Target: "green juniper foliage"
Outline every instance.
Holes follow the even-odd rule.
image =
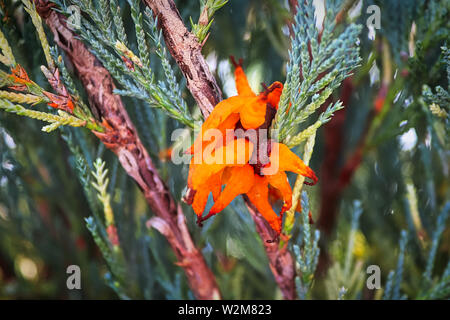
[[[201,7],[199,20],[197,24],[193,22],[192,18],[190,18],[191,28],[192,33],[196,36],[199,42],[202,43],[208,35],[210,29],[214,20],[213,16],[215,12],[225,5],[229,0],[201,0]]]
[[[361,292],[364,282],[364,274],[363,265],[359,255],[356,251],[357,242],[362,240],[358,239],[359,231],[359,222],[363,209],[360,202],[355,201],[351,209],[352,213],[350,228],[347,234],[347,239],[345,247],[339,242],[337,240],[333,245],[332,249],[337,259],[330,268],[325,282],[328,299],[356,299]],[[364,244],[359,243],[360,246]]]
[[[314,8],[311,1],[299,2],[292,29],[294,36],[291,43],[292,48],[289,52],[289,61],[286,68],[287,77],[274,128],[279,131],[279,140],[291,147],[298,145],[305,140],[322,125],[329,121],[334,113],[342,108],[342,103],[336,102],[328,107],[326,111],[320,114],[318,120],[304,131],[298,132],[298,125],[304,122],[330,97],[332,93],[342,82],[358,65],[360,61],[357,39],[362,27],[361,25],[351,24],[344,29],[341,33],[337,34],[335,18],[341,8],[338,2],[331,1],[327,3],[327,13],[323,22],[323,28],[321,32],[317,29]]]
[[[52,1],[60,6],[61,10],[68,15],[72,12],[68,9],[70,5],[78,5],[86,16],[82,15],[81,28],[77,29],[84,41],[89,44],[95,54],[101,61],[121,87],[115,93],[125,96],[133,97],[144,101],[148,106],[163,109],[173,118],[190,127],[194,128],[194,121],[186,103],[181,95],[181,90],[178,83],[171,65],[168,60],[166,51],[162,44],[161,31],[157,29],[157,22],[148,8],[143,16],[140,1],[134,0],[129,2],[130,15],[134,24],[135,33],[132,38],[136,41],[131,48],[137,48],[136,54],[126,46],[130,43],[123,24],[122,11],[116,1],[111,1],[108,7],[103,0],[96,4],[92,0],[68,2]],[[157,80],[150,64],[150,42],[164,70],[164,80]],[[122,59],[130,60],[130,66],[124,64]]]
[[[300,299],[306,299],[309,291],[311,289],[313,282],[314,274],[317,267],[320,250],[318,247],[318,243],[320,236],[320,232],[316,229],[313,233],[309,222],[309,206],[307,193],[304,191],[302,195],[302,224],[301,237],[299,237],[300,246],[295,244],[293,247],[299,268],[296,280],[297,293]],[[303,250],[299,249],[302,245]]]
[[[450,211],[448,131],[450,99],[449,2],[433,0],[387,1],[306,1],[203,0],[174,1],[186,25],[202,46],[202,52],[221,88],[234,90],[230,55],[243,58],[243,66],[256,93],[261,82],[282,81],[284,87],[270,137],[291,147],[320,178],[316,187],[304,187],[304,178],[289,176],[293,192],[293,207],[285,214],[283,232],[278,250],[289,250],[296,274],[291,283],[298,299],[450,299]],[[154,215],[142,193],[114,155],[90,131],[105,131],[68,56],[53,42],[53,36],[34,8],[33,1],[26,0],[0,2],[0,298],[113,299],[192,299],[196,296],[165,237],[146,224]],[[262,240],[243,200],[239,196],[227,208],[198,228],[192,209],[181,201],[187,179],[188,165],[174,165],[167,156],[173,146],[171,132],[184,127],[192,134],[202,120],[198,106],[185,86],[185,79],[169,52],[156,18],[142,0],[54,0],[54,10],[69,17],[75,4],[80,10],[80,25],[71,25],[74,31],[112,76],[120,96],[159,174],[182,209],[195,244],[211,269],[224,299],[282,299],[282,292],[275,281]],[[82,290],[67,290],[67,265],[80,265]],[[367,7],[373,5],[380,7],[380,29],[373,29],[374,37],[369,35]],[[379,266],[381,289],[367,288],[367,266]],[[329,204],[334,204],[335,220],[326,215]],[[330,232],[324,227],[323,221],[333,221]]]

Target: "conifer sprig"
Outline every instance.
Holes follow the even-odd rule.
[[[9,101],[5,99],[0,99],[0,108],[8,112],[13,113],[35,119],[50,123],[49,125],[43,127],[42,131],[46,132],[50,132],[56,129],[61,126],[66,125],[77,127],[87,126],[86,121],[77,118],[61,110],[58,110],[58,115],[27,109],[20,105],[16,105]]]
[[[0,97],[1,99],[5,99],[15,103],[23,103],[27,104],[34,105],[44,102],[48,102],[48,100],[43,97],[38,96],[31,94],[17,93],[8,91],[0,90]]]
[[[448,83],[447,88],[443,88],[442,86],[438,86],[434,89],[434,93],[428,85],[423,86],[422,94],[425,102],[429,104],[430,111],[435,115],[440,118],[449,120],[448,119],[450,112],[450,50],[446,45],[441,48],[442,52],[442,61],[446,68],[447,78]]]
[[[44,31],[41,18],[37,12],[34,4],[29,0],[22,0],[25,10],[31,17],[34,25],[38,34],[39,39],[42,46],[43,50],[48,66],[50,70],[54,71],[55,67],[54,62],[50,53],[50,47]]]
[[[338,35],[334,35],[336,27],[336,16],[340,10],[337,1],[328,1],[326,14],[321,33],[316,26],[315,9],[311,1],[300,1],[294,19],[289,60],[287,67],[287,77],[281,98],[278,112],[273,126],[274,134],[278,140],[292,147],[302,142],[315,130],[330,119],[333,113],[341,108],[341,104],[337,103],[327,110],[325,115],[321,115],[316,123],[305,132],[299,131],[299,125],[306,121],[331,95],[342,82],[360,63],[358,37],[362,27],[360,25],[350,24]]]
[[[110,285],[122,299],[128,299],[124,288],[126,287],[125,283],[126,269],[123,253],[120,246],[113,210],[111,206],[111,197],[108,191],[109,180],[108,176],[108,169],[106,169],[106,162],[99,158],[93,163],[95,169],[91,172],[95,180],[91,182],[92,186],[98,191],[97,198],[102,203],[105,222],[105,226],[91,217],[86,219],[86,224],[96,243],[99,247],[112,273],[106,277],[112,278],[108,282]]]
[[[402,230],[399,245],[399,252],[397,264],[395,271],[393,270],[389,273],[387,282],[385,287],[385,291],[383,297],[384,300],[389,299],[395,300],[406,299],[407,296],[401,295],[400,288],[402,282],[404,269],[404,264],[406,247],[408,242],[408,233],[406,230]]]
[[[320,236],[320,232],[317,230],[312,230],[310,223],[309,214],[310,210],[309,205],[309,200],[306,192],[302,192],[302,207],[301,232],[300,243],[293,246],[294,251],[297,262],[297,276],[295,279],[298,297],[302,300],[308,299],[309,292],[313,285],[314,281],[314,275],[318,262],[320,250],[318,244]]]
[[[106,163],[99,158],[98,157],[94,164],[95,171],[92,171],[92,174],[95,179],[96,180],[92,182],[92,186],[99,192],[97,196],[100,201],[103,205],[105,218],[106,226],[114,225],[114,217],[113,212],[111,206],[111,197],[107,190],[109,182],[109,178],[107,178],[108,173],[108,169],[105,169]]]
[[[69,125],[75,127],[83,126],[95,131],[102,131],[103,129],[95,120],[87,107],[78,99],[74,102],[59,78],[59,71],[56,67],[52,50],[49,45],[44,31],[41,18],[37,12],[34,3],[28,0],[22,0],[25,11],[31,16],[32,22],[35,28],[47,62],[48,68],[42,65],[41,70],[51,85],[58,94],[54,94],[46,91],[36,83],[29,79],[28,75],[24,68],[15,62],[15,59],[11,49],[3,33],[0,30],[0,47],[3,53],[0,58],[0,62],[11,68],[11,75],[0,70],[0,87],[9,89],[14,91],[0,90],[1,108],[8,112],[44,121],[51,123],[41,129],[44,131],[50,132],[64,125]],[[28,109],[12,103],[23,103],[31,105],[35,105],[41,103],[47,103],[58,110],[58,114],[55,114]],[[58,57],[57,61],[60,66],[62,63],[62,58]],[[73,82],[70,83],[74,89]]]
[[[229,0],[200,0],[200,15],[198,23],[194,23],[191,16],[190,18],[190,22],[192,30],[191,31],[197,38],[200,43],[204,43],[205,38],[206,40],[211,26],[214,20],[213,16],[215,12],[224,6]]]
[[[0,29],[0,49],[2,50],[2,54],[0,56],[0,62],[9,67],[13,67],[16,64],[14,56],[10,47],[2,31]]]
[[[132,51],[128,41],[117,1],[111,1],[109,9],[101,1],[98,8],[91,0],[84,0],[79,3],[80,9],[88,15],[91,20],[82,17],[81,28],[77,29],[82,39],[90,45],[95,54],[109,71],[122,88],[115,90],[117,94],[133,97],[144,101],[150,106],[164,110],[169,115],[189,127],[194,128],[194,120],[186,103],[182,97],[182,91],[168,60],[163,46],[161,42],[161,36],[151,13],[145,15],[145,19],[140,10],[140,1],[129,0],[131,15],[135,28],[138,54]],[[150,64],[150,48],[147,41],[148,37],[154,43],[156,54],[161,60],[165,76],[164,80],[157,81]],[[109,25],[108,18],[111,14],[116,33],[106,29],[104,24]],[[69,14],[65,2],[54,0],[60,6],[63,13]],[[103,23],[102,16],[106,17]]]

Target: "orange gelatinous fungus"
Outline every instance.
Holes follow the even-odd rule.
[[[283,201],[283,199],[287,197],[287,196],[282,194],[281,191],[269,185],[269,202],[273,205],[277,204],[278,202]],[[302,212],[301,201],[298,201],[295,210],[296,212],[300,213]],[[288,210],[287,208],[285,211]]]
[[[161,160],[159,161],[165,162],[170,160],[173,154],[173,148],[171,147],[161,150],[158,154],[158,158]]]
[[[276,189],[279,190],[282,199],[284,203],[282,208],[281,213],[283,213],[291,208],[292,204],[292,189],[289,183],[286,173],[282,171],[280,171],[274,175],[270,175],[266,176],[267,179],[270,185],[271,186]]]
[[[242,64],[244,60],[240,59],[238,63],[236,63],[235,58],[231,55],[230,58],[235,68],[235,76],[236,88],[239,96],[246,96],[246,95],[250,96],[255,97],[256,95],[253,91],[250,86],[247,78],[243,70]]]
[[[235,167],[231,168],[229,177],[228,177],[227,181],[221,181],[225,183],[225,187],[215,202],[213,206],[210,210],[210,214],[215,214],[221,211],[232,202],[233,199],[241,194],[245,194],[252,188],[254,181],[254,172],[252,166],[248,164],[244,166],[240,167]]]
[[[269,128],[275,114],[265,113],[271,108],[276,113],[283,86],[280,82],[275,82],[259,94],[254,94],[250,87],[242,67],[242,59],[237,64],[233,56],[231,59],[235,67],[236,87],[239,95],[228,98],[217,104],[207,120],[203,124],[200,132],[193,144],[186,152],[193,155],[189,169],[188,186],[193,192],[192,206],[198,217],[197,221],[200,226],[203,221],[220,212],[232,202],[234,198],[242,194],[246,195],[250,201],[279,235],[281,231],[283,213],[292,207],[292,190],[285,171],[295,172],[312,180],[304,184],[315,184],[318,180],[314,172],[294,153],[284,144],[275,142],[269,139],[267,130],[262,137],[254,141],[236,134],[233,130],[244,129],[246,133],[249,129],[259,130]],[[273,199],[283,199],[283,205],[279,215],[273,209],[271,203]],[[214,203],[207,215],[203,216],[210,192],[213,193]],[[214,135],[207,130],[215,130]]]
[[[15,68],[11,68],[11,76],[14,80],[16,82],[22,84],[26,84],[31,83],[31,81],[28,76],[25,70],[21,65],[17,64]]]
[[[306,165],[305,165],[303,161],[284,144],[280,143],[272,142],[272,149],[276,152],[272,152],[269,157],[272,167],[271,167],[268,166],[262,169],[262,173],[268,175],[270,174],[272,168],[278,168],[279,171],[288,171],[296,173],[304,176],[309,178],[314,182],[305,182],[305,184],[312,185],[317,183],[318,179],[313,170]]]
[[[229,166],[243,166],[248,162],[253,151],[253,144],[246,139],[240,138],[242,139],[237,139],[230,142],[225,146],[219,147],[210,154],[201,154],[201,158],[197,159],[195,154],[193,158],[192,157],[190,170],[192,170],[188,179],[189,186],[196,190],[204,185],[211,176],[221,171]]]
[[[232,59],[237,67],[235,74],[236,78],[236,86],[238,90],[238,95],[224,100],[217,104],[209,116],[203,124],[201,130],[194,143],[186,152],[192,154],[203,150],[204,145],[209,143],[204,139],[207,132],[212,129],[217,129],[225,131],[227,129],[234,129],[239,120],[244,129],[257,129],[265,122],[267,105],[277,109],[279,100],[282,92],[283,86],[281,82],[275,82],[258,95],[254,94],[249,85],[241,64],[238,64]]]
[[[264,218],[279,235],[281,232],[281,223],[282,217],[277,215],[273,209],[269,201],[268,192],[268,182],[266,178],[261,176],[255,175],[254,184],[251,190],[247,194],[249,199]]]

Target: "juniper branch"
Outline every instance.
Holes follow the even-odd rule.
[[[19,103],[24,103],[32,105],[38,104],[44,102],[49,102],[44,97],[38,96],[32,94],[28,94],[18,93],[1,90],[0,91],[0,98],[8,100],[12,102]]]
[[[48,66],[51,71],[54,71],[55,67],[54,62],[50,53],[50,48],[42,25],[42,21],[40,17],[36,11],[34,4],[29,0],[21,0],[24,5],[25,9],[31,17],[34,25],[38,34],[39,39],[41,43]]]
[[[137,98],[145,101],[149,106],[162,109],[170,116],[191,128],[196,127],[187,104],[181,96],[181,90],[165,55],[165,51],[160,41],[161,35],[155,35],[156,26],[152,16],[150,21],[145,20],[150,28],[150,33],[144,32],[143,17],[140,12],[139,1],[135,0],[130,0],[131,16],[135,25],[137,46],[140,53],[136,54],[129,48],[124,29],[119,25],[122,19],[118,12],[112,11],[117,30],[123,30],[116,35],[111,33],[103,24],[101,17],[108,10],[100,2],[100,8],[96,8],[91,1],[80,2],[81,8],[93,22],[83,16],[81,20],[82,27],[76,30],[92,49],[94,53],[123,88],[114,92],[118,94]],[[147,42],[147,35],[151,38],[156,47],[156,53],[160,57],[166,76],[166,81],[155,81],[155,75],[150,65],[150,49]],[[63,12],[68,13],[69,7],[55,0],[51,1],[60,4]]]
[[[2,53],[0,61],[5,65],[10,67],[15,66],[16,62],[14,56],[6,38],[1,30],[0,31],[0,48],[2,51]]]
[[[108,173],[108,169],[105,169],[106,163],[99,158],[98,157],[94,164],[95,171],[92,171],[92,175],[93,175],[96,181],[92,182],[92,186],[98,191],[98,198],[103,206],[106,223],[107,226],[114,224],[114,217],[113,212],[111,206],[111,197],[107,190],[109,182],[109,178],[107,178]]]
[[[3,109],[7,112],[13,113],[35,119],[43,121],[50,123],[49,125],[43,127],[41,131],[50,132],[52,131],[63,125],[68,125],[76,127],[86,126],[86,121],[81,120],[62,111],[58,109],[58,115],[27,109],[20,105],[15,105],[8,100],[0,99],[0,109]]]
[[[198,39],[199,43],[203,43],[207,39],[209,30],[214,20],[213,17],[214,13],[225,5],[229,0],[201,0],[200,16],[197,24],[193,22],[192,18],[190,18],[191,28],[192,26],[192,32]]]
[[[336,16],[339,11],[339,5],[337,1],[327,2],[327,10],[321,34],[316,27],[316,20],[312,1],[301,1],[298,5],[293,26],[292,47],[289,53],[289,61],[287,65],[287,77],[273,128],[277,135],[279,140],[293,147],[302,141],[298,137],[298,125],[304,122],[330,97],[332,93],[352,72],[358,65],[360,61],[358,44],[356,44],[358,35],[362,26],[353,24],[347,26],[343,32],[333,38],[333,31],[337,23]]]
[[[96,108],[104,120],[108,122],[111,129],[110,133],[96,134],[118,157],[125,170],[136,182],[142,190],[149,205],[157,217],[163,221],[173,232],[173,236],[167,238],[178,260],[183,267],[191,288],[197,298],[202,299],[216,299],[221,297],[213,275],[206,263],[201,253],[194,245],[187,228],[185,218],[181,210],[178,210],[169,190],[160,177],[147,151],[142,144],[137,132],[126,111],[119,96],[114,94],[115,86],[109,73],[99,62],[96,58],[66,25],[65,17],[51,9],[54,5],[44,0],[35,0],[38,12],[50,28],[59,47],[63,49],[73,65],[92,103],[92,107]]]

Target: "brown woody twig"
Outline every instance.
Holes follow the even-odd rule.
[[[287,245],[280,249],[280,241],[275,232],[257,210],[250,202],[246,196],[244,196],[245,203],[254,221],[256,230],[261,237],[269,262],[269,266],[274,276],[275,280],[281,291],[285,299],[292,300],[296,298],[295,279],[296,274],[294,261],[291,254],[287,249]]]
[[[135,181],[141,189],[149,205],[159,220],[159,230],[165,235],[177,258],[179,264],[184,270],[193,293],[199,299],[217,299],[221,297],[213,274],[207,265],[201,253],[194,245],[187,228],[185,218],[180,208],[175,203],[168,189],[160,177],[147,151],[141,143],[136,130],[127,113],[119,96],[113,93],[115,86],[109,73],[97,59],[66,25],[66,18],[52,9],[54,5],[44,0],[35,0],[36,9],[53,33],[55,42],[63,49],[73,65],[83,85],[90,100],[90,105],[94,107],[108,130],[104,133],[96,133],[102,142],[118,156],[120,162],[125,170]]]

